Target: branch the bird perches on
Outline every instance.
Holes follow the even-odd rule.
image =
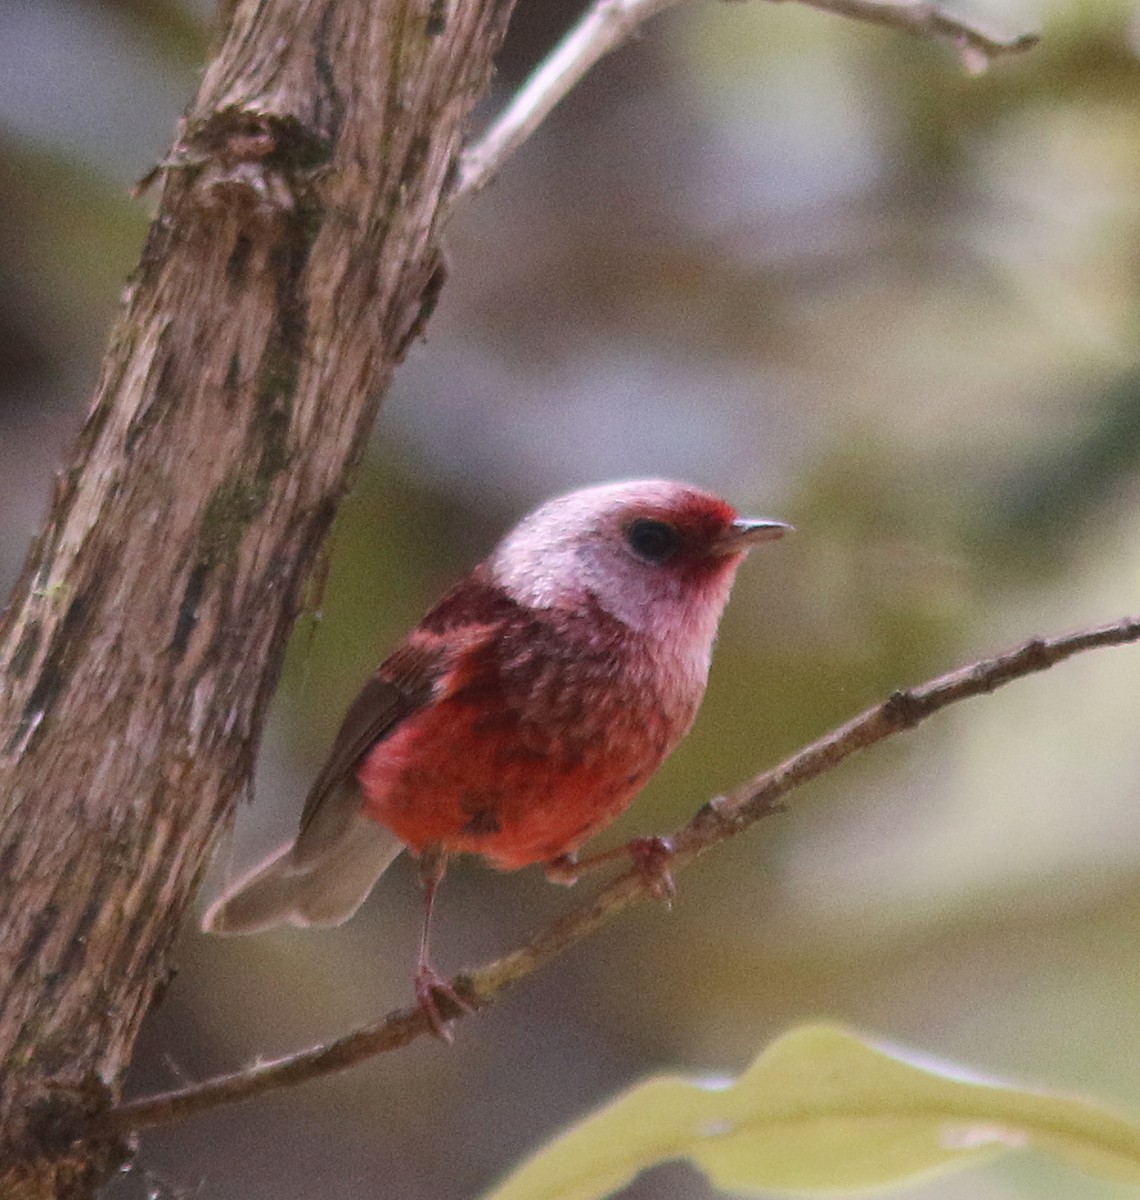
[[[855,752],[914,727],[951,704],[991,692],[1017,679],[1048,669],[1079,652],[1140,641],[1140,616],[1052,638],[1030,640],[1014,650],[969,664],[915,687],[899,691],[789,757],[784,762],[703,805],[669,840],[674,851],[670,869],[678,871],[712,848],[736,836],[782,807],[783,798],[796,788],[832,770]],[[329,1042],[273,1061],[162,1094],[126,1102],[99,1117],[100,1131],[120,1133],[164,1125],[222,1105],[233,1103],[345,1069],[379,1054],[400,1048],[433,1031],[423,1008],[414,1005]],[[586,902],[544,928],[522,947],[486,965],[457,974],[451,984],[473,1011],[490,1006],[502,993],[595,932],[632,905],[656,898],[651,880],[635,868],[618,876]],[[457,1007],[446,1016],[461,1019],[467,1012]]]

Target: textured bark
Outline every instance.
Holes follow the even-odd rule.
[[[88,1196],[125,1150],[88,1137],[90,1118],[113,1099],[142,1019],[164,981],[168,948],[217,834],[248,787],[263,720],[306,578],[350,479],[392,368],[429,314],[442,279],[437,238],[465,118],[485,85],[513,0],[240,0],[162,172],[162,202],[112,336],[91,413],[0,631],[0,1196]]]

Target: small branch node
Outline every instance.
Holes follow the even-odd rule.
[[[883,718],[894,727],[901,729],[911,729],[918,725],[926,714],[926,706],[913,690],[901,689],[893,692],[882,705],[881,710]]]
[[[738,816],[738,806],[728,795],[718,795],[707,801],[694,815],[688,825],[688,830],[703,837],[710,837],[722,832],[724,836],[730,836]]]
[[[1041,638],[1034,638],[1025,644],[1019,652],[1018,656],[1032,672],[1047,669],[1054,662],[1054,657],[1047,642]]]

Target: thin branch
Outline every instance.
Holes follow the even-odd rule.
[[[974,74],[983,73],[997,57],[1023,52],[1035,46],[1041,38],[1037,33],[1008,34],[986,28],[955,10],[953,5],[944,5],[934,0],[799,0],[808,6],[853,19],[895,28],[916,36],[928,37],[948,44],[957,51],[966,70]]]
[[[456,202],[478,192],[496,175],[503,165],[536,130],[554,108],[581,80],[598,61],[630,39],[641,25],[657,14],[677,5],[682,0],[597,0],[519,89],[503,111],[483,134],[461,155],[459,177],[455,194]]]
[[[1012,651],[956,670],[914,688],[900,691],[728,794],[709,801],[670,839],[675,851],[670,868],[678,871],[715,845],[728,840],[780,808],[783,797],[797,787],[833,769],[848,756],[894,734],[909,730],[948,705],[994,690],[1018,678],[1044,670],[1082,651],[1140,641],[1140,616],[1050,639],[1035,639]],[[432,1031],[422,1008],[397,1011],[382,1020],[321,1046],[188,1087],[122,1104],[99,1118],[99,1132],[119,1133],[172,1123],[194,1114],[342,1070],[374,1055],[396,1049]],[[642,872],[627,871],[602,889],[589,901],[548,926],[523,947],[486,966],[458,975],[451,986],[475,1009],[485,1008],[507,990],[638,902],[653,898],[652,884]],[[443,1001],[444,1017],[460,1019],[466,1012]]]
[[[480,191],[599,60],[631,39],[647,20],[679,4],[683,0],[596,0],[578,22],[530,76],[491,125],[462,155],[453,205]],[[960,55],[967,71],[983,72],[993,58],[1030,49],[1040,39],[1033,32],[1009,35],[985,29],[934,0],[799,0],[806,5],[854,19],[891,27],[950,43]]]

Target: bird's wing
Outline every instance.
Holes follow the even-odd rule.
[[[355,767],[374,744],[390,734],[402,721],[428,703],[446,672],[452,657],[438,644],[419,644],[410,640],[397,649],[367,681],[348,710],[325,763],[311,787],[302,812],[300,830],[293,850],[296,863],[318,856],[360,810],[360,799],[354,776]]]
[[[486,564],[481,564],[437,603],[407,640],[383,662],[349,707],[325,764],[312,785],[303,809],[300,830],[292,852],[295,866],[313,862],[336,841],[359,812],[361,803],[354,770],[374,743],[388,736],[402,721],[458,683],[463,672],[455,669],[492,641],[507,622],[519,620],[519,605],[490,580]]]

